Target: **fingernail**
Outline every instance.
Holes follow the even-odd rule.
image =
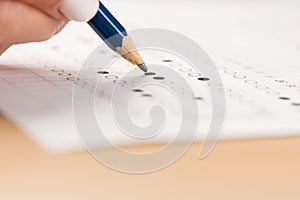
[[[60,7],[60,10],[68,19],[80,22],[86,22],[93,18],[96,14],[99,7],[99,1],[97,0],[64,0]]]

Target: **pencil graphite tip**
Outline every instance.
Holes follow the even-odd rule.
[[[143,71],[146,72],[148,71],[147,65],[146,67],[145,63],[143,63],[137,66]]]

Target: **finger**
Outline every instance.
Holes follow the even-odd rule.
[[[40,7],[54,8],[56,7],[57,9],[63,0],[17,0],[31,5],[41,6]]]
[[[20,1],[40,9],[44,12],[57,19],[60,19],[65,16],[69,19],[72,20],[83,22],[89,21],[92,17],[94,17],[98,9],[99,5],[99,0],[18,0]]]
[[[64,0],[17,0],[19,1],[27,4],[32,6],[33,7],[37,8],[46,13],[52,17],[57,19],[61,19],[65,17],[64,16],[59,10],[59,6],[60,7],[63,1]],[[82,3],[84,3],[83,1]]]
[[[0,45],[0,56],[10,47],[8,45]]]
[[[21,2],[17,1],[0,1],[0,44],[15,44],[29,42],[34,42],[46,40],[53,36],[62,29],[67,22],[67,20],[57,20],[50,17],[46,14],[41,11]]]

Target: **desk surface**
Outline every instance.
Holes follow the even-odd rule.
[[[198,160],[197,156],[200,144],[194,144],[182,158],[170,167],[156,173],[141,175],[132,175],[119,173],[102,166],[87,153],[83,152],[64,155],[51,155],[44,152],[34,144],[19,130],[5,119],[0,117],[0,199],[28,199],[33,200],[37,199],[50,200],[56,199],[60,200],[105,199],[113,200],[118,199],[141,199],[145,200],[150,199],[247,199],[293,199],[298,200],[300,195],[300,138],[264,139],[260,140],[219,142],[212,154],[204,160]],[[135,147],[134,150],[141,150],[149,147]]]

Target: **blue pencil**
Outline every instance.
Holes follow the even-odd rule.
[[[100,4],[97,13],[88,23],[94,30],[105,42],[112,50],[116,52],[128,61],[134,65],[136,65],[145,72],[147,72],[147,68],[141,57],[137,51],[135,46],[130,38],[127,34],[126,30],[116,19],[99,0]]]

